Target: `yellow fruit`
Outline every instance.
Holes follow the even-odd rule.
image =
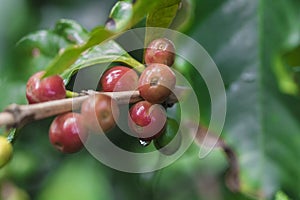
[[[8,163],[12,156],[13,150],[12,144],[8,141],[6,137],[2,136],[0,136],[0,168],[4,166],[4,165]]]

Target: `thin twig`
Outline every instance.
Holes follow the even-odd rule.
[[[195,141],[198,146],[203,147],[217,149],[221,148],[223,152],[224,152],[228,162],[229,167],[228,168],[225,181],[229,189],[234,192],[238,192],[240,189],[240,180],[239,173],[240,167],[238,163],[238,159],[236,154],[235,152],[226,142],[210,131],[204,126],[200,124],[192,122],[187,122],[186,121],[185,126],[190,128],[191,129],[198,129]]]
[[[90,95],[99,94],[104,94],[109,96],[116,100],[118,104],[123,104],[134,103],[143,99],[140,96],[138,91],[111,92],[98,92],[89,90],[85,92],[86,95],[70,98],[63,99],[28,105],[22,105],[12,104],[7,107],[4,111],[0,113],[0,127],[5,126],[8,128],[19,128],[28,123],[32,121],[38,120],[53,116],[74,110],[78,110],[85,99],[86,100]],[[179,99],[187,92],[187,88],[181,87],[176,87],[174,91],[177,97],[174,94],[170,95],[167,101],[170,104],[178,102],[177,96]]]

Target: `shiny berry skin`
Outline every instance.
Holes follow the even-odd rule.
[[[116,66],[107,70],[102,76],[98,85],[98,88],[102,88],[102,91],[107,92],[111,92],[116,91],[114,92],[123,91],[128,91],[137,89],[138,84],[138,80],[139,78],[137,74],[133,69],[123,66]]]
[[[166,127],[164,131],[158,138],[154,139],[154,146],[162,153],[166,155],[171,155],[175,153],[180,147],[181,141],[181,133],[179,130],[179,126],[176,120],[169,118],[167,120]]]
[[[41,78],[45,72],[41,71],[31,76],[28,81],[26,87],[26,97],[27,99],[29,104],[43,102],[65,98],[66,95],[66,91],[65,86],[63,80],[60,76],[56,75],[51,76],[44,78],[41,81]]]
[[[86,126],[90,129],[91,132],[96,133],[102,132],[105,133],[111,129],[115,126],[119,116],[119,108],[116,101],[109,96],[102,94],[94,94],[96,95],[91,95],[88,99],[83,102],[81,108],[81,113],[86,120],[85,121]]]
[[[139,84],[138,89],[140,93],[141,96],[146,100],[152,103],[163,103],[166,99],[171,93],[175,86],[176,82],[176,77],[173,71],[167,66],[163,64],[154,63],[156,64],[152,64],[148,65],[142,73],[139,79]]]
[[[155,63],[159,63],[164,64],[168,66],[172,66],[174,62],[175,58],[175,48],[173,43],[169,40],[165,38],[158,38],[160,39],[153,40],[148,46],[145,52],[145,63],[148,64]]]
[[[8,141],[6,137],[2,136],[0,136],[0,168],[7,164],[10,160],[12,156],[13,150],[12,144]]]
[[[132,106],[129,111],[128,123],[129,127],[134,134],[135,135],[139,138],[145,140],[150,140],[159,136],[164,129],[164,128],[166,121],[166,112],[164,108],[160,105],[158,104],[152,104],[146,101],[140,101]]]
[[[49,129],[49,137],[50,141],[55,148],[64,153],[73,153],[77,152],[83,148],[83,142],[85,142],[88,136],[88,130],[86,126],[85,128],[84,121],[85,119],[78,113],[69,112],[64,114],[63,114],[56,117],[52,123]]]

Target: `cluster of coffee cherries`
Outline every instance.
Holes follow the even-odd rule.
[[[153,140],[156,148],[166,154],[172,154],[178,147],[165,149],[163,148],[170,143],[176,135],[178,131],[178,124],[174,119],[168,118],[166,112],[168,99],[175,87],[176,81],[176,77],[171,68],[174,62],[175,56],[175,48],[173,43],[169,40],[165,38],[159,38],[151,42],[145,50],[144,58],[146,66],[142,73],[138,74],[135,70],[126,66],[113,66],[103,73],[99,81],[98,88],[102,93],[95,93],[89,96],[82,104],[79,112],[70,112],[59,115],[53,121],[49,129],[49,137],[52,144],[60,151],[66,153],[73,153],[78,151],[83,148],[83,144],[87,139],[89,134],[93,134],[106,133],[116,125],[120,114],[118,104],[114,98],[105,94],[105,92],[113,92],[134,91],[138,90],[142,100],[133,104],[129,104],[130,108],[128,114],[128,126],[132,135],[142,141],[149,143]],[[35,74],[28,80],[26,88],[26,95],[27,99],[30,104],[60,99],[66,98],[66,91],[65,86],[61,77],[56,75],[43,78],[44,71]]]

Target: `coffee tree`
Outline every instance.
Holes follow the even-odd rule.
[[[282,199],[299,199],[300,178],[297,162],[299,155],[299,129],[298,124],[300,112],[297,106],[299,89],[297,68],[299,64],[298,2],[290,0],[272,2],[268,0],[261,1],[233,0],[220,1],[166,0],[124,0],[115,2],[105,23],[96,25],[90,31],[73,19],[59,19],[52,29],[39,30],[21,37],[11,53],[13,58],[5,68],[1,69],[1,82],[2,98],[0,118],[1,133],[0,138],[0,199],[162,199]],[[137,155],[142,159],[132,159],[131,155]],[[119,155],[114,148],[121,149]],[[194,96],[197,102],[192,104]]]

